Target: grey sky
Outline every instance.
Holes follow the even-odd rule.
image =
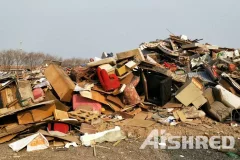
[[[96,56],[100,56],[103,51],[112,52],[118,52],[136,48],[141,42],[164,38],[168,38],[169,32],[165,29],[167,28],[175,34],[184,34],[193,39],[198,38],[202,38],[207,42],[222,46],[240,48],[240,8],[240,0],[117,0],[27,0],[0,0],[0,49],[14,49],[19,48],[19,42],[23,40],[23,49],[27,51],[40,51],[64,57],[82,57],[87,58]]]

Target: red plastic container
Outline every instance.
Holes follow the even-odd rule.
[[[45,95],[43,89],[41,88],[37,88],[33,90],[33,93],[34,99],[37,99],[44,96]]]
[[[49,123],[48,126],[48,130],[51,131],[58,131],[66,134],[66,132],[67,134],[70,128],[69,125],[64,123]]]

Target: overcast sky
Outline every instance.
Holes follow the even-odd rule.
[[[76,57],[80,57],[87,58],[97,56],[101,56],[102,51],[111,52],[118,52],[136,48],[140,43],[157,39],[163,39],[168,37],[169,33],[166,29],[167,28],[176,35],[184,34],[193,39],[199,38],[203,38],[205,42],[222,46],[240,48],[240,0],[117,0],[36,0],[0,0],[0,50],[5,49],[18,49],[20,41],[23,42],[22,46],[25,51],[40,51],[61,56],[65,58]]]

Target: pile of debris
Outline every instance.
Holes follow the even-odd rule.
[[[99,142],[107,141],[112,142],[118,142],[126,137],[119,126],[102,128],[100,124],[121,122],[122,126],[148,127],[157,123],[167,125],[177,125],[183,123],[193,124],[206,116],[221,122],[232,121],[240,121],[238,111],[240,107],[239,65],[240,61],[239,49],[223,48],[213,45],[199,43],[199,39],[191,40],[184,35],[180,36],[171,35],[168,39],[139,44],[138,48],[124,52],[113,54],[104,52],[100,58],[92,58],[89,63],[72,69],[64,69],[58,64],[50,63],[40,69],[27,73],[21,77],[6,73],[0,73],[0,116],[1,120],[0,143],[11,141],[15,136],[22,139],[8,145],[16,152],[27,146],[27,151],[49,148],[49,142],[56,147],[65,147],[82,145],[92,146]]]

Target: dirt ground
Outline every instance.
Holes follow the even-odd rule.
[[[157,130],[165,129],[168,134],[179,136],[185,135],[190,136],[202,136],[200,135],[211,136],[224,135],[233,136],[236,138],[240,137],[240,132],[239,127],[233,127],[228,124],[218,123],[208,118],[205,118],[200,121],[209,126],[206,129],[202,124],[196,125],[182,123],[175,126],[168,126],[157,123],[153,126],[147,128],[124,126],[120,123],[111,124],[107,123],[101,124],[103,125],[99,127],[103,130],[110,128],[117,124],[124,130],[128,138],[126,140],[122,140],[117,146],[113,146],[113,143],[105,143],[97,144],[101,146],[96,148],[96,157],[94,156],[92,147],[88,147],[80,146],[76,148],[71,148],[65,151],[58,151],[52,147],[48,149],[40,151],[28,152],[24,149],[17,153],[12,151],[8,146],[10,142],[0,145],[0,149],[1,153],[0,160],[4,159],[9,160],[7,159],[38,160],[44,160],[46,159],[51,160],[84,159],[88,160],[103,159],[117,159],[140,160],[150,159],[171,160],[179,160],[184,159],[190,160],[194,159],[209,160],[213,160],[231,159],[224,153],[214,150],[210,149],[206,150],[203,149],[199,150],[194,149],[178,150],[168,150],[154,149],[153,146],[148,146],[143,150],[139,149],[141,145],[144,140],[153,129],[159,129]],[[236,146],[240,148],[240,145]],[[106,148],[100,147],[102,146]]]
[[[190,160],[194,159],[209,160],[225,160],[230,159],[226,154],[212,150],[165,150],[155,149],[154,150],[152,146],[148,146],[146,149],[142,150],[139,149],[142,143],[141,141],[126,141],[121,141],[117,146],[113,147],[111,143],[104,143],[99,145],[110,148],[108,149],[100,147],[96,147],[96,157],[94,157],[93,152],[93,148],[81,146],[76,148],[70,148],[66,151],[57,151],[51,148],[44,150],[38,151],[28,152],[24,149],[18,152],[14,152],[9,148],[7,144],[0,145],[1,154],[0,159],[3,160],[17,159],[22,160],[69,160],[67,159],[76,160],[82,159],[87,160],[103,159],[110,160],[119,160],[123,159],[132,160],[152,160],[156,159],[163,160]]]
[[[205,117],[206,118],[195,120],[202,123],[200,124],[195,125],[191,124],[183,123],[182,122],[175,126],[169,126],[158,123],[150,127],[146,128],[137,127],[127,126],[121,123],[116,123],[113,125],[119,125],[126,132],[128,137],[133,138],[146,138],[150,132],[154,129],[162,130],[166,130],[166,132],[174,136],[232,136],[236,138],[240,138],[240,129],[239,131],[240,126],[236,127],[229,126],[231,125],[227,123],[220,123],[212,120],[212,119]],[[195,121],[191,122],[194,123]],[[206,125],[208,126],[203,126]]]

